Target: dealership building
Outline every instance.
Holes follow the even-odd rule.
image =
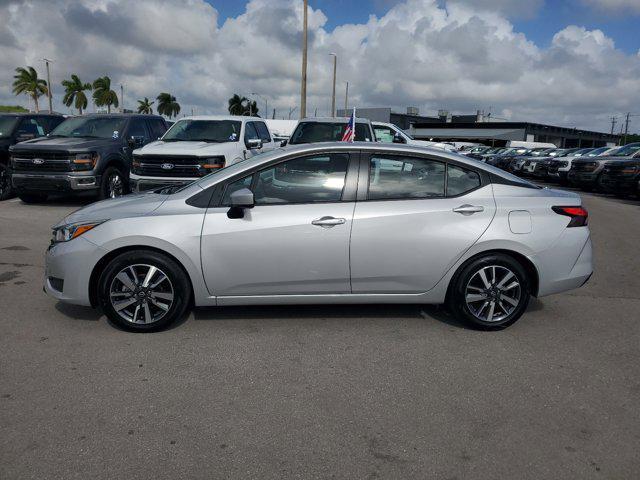
[[[419,140],[471,142],[497,146],[503,146],[509,141],[523,141],[552,143],[561,148],[613,146],[619,144],[621,136],[612,134],[544,124],[525,122],[498,121],[478,111],[475,115],[453,115],[445,111],[439,111],[437,117],[421,116],[417,108],[409,107],[406,113],[397,113],[388,108],[359,108],[356,112],[357,116],[367,118],[374,121],[393,123]],[[338,116],[350,116],[350,111],[338,110]]]

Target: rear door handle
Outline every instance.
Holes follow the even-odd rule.
[[[466,204],[463,205],[453,209],[454,212],[463,214],[464,215],[471,215],[475,213],[483,212],[485,207],[481,206],[477,206]]]
[[[311,223],[314,225],[323,227],[328,228],[346,223],[346,218],[337,218],[330,216],[325,216],[318,219],[313,220]]]

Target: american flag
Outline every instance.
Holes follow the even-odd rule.
[[[352,114],[346,128],[341,141],[346,142],[354,142],[355,138],[355,127],[356,111],[355,106]]]

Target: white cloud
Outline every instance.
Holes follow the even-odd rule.
[[[582,0],[583,3],[590,6],[606,12],[614,13],[628,11],[640,13],[640,0]]]
[[[619,111],[640,110],[640,55],[624,55],[603,32],[570,25],[556,34],[549,48],[540,48],[519,33],[499,10],[475,7],[472,2],[449,2],[445,10],[437,0],[406,0],[395,5],[382,17],[371,16],[365,24],[346,24],[329,31],[325,26],[328,19],[322,11],[310,9],[308,113],[326,115],[330,106],[332,63],[329,52],[338,53],[338,106],[343,104],[344,81],[350,81],[350,102],[362,106],[391,106],[400,111],[411,104],[432,115],[439,107],[466,113],[491,106],[495,116],[607,130],[608,116]],[[27,64],[36,66],[43,75],[42,57],[53,58],[54,93],[61,93],[60,80],[76,72],[85,82],[108,73],[115,85],[125,84],[125,104],[132,108],[136,99],[168,91],[176,95],[184,113],[222,113],[232,93],[260,93],[281,116],[299,105],[302,7],[301,0],[252,0],[244,13],[220,24],[216,10],[201,0],[167,0],[157,1],[95,0],[80,2],[49,0],[46,10],[32,1],[0,5],[0,47],[0,103],[17,103],[10,91],[14,67]],[[262,110],[265,101],[256,98]]]

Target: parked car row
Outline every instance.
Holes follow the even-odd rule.
[[[292,128],[291,122],[266,120],[256,117],[230,116],[199,116],[182,118],[170,126],[161,116],[136,114],[94,114],[65,119],[58,115],[0,117],[1,138],[5,138],[0,175],[0,200],[16,194],[26,203],[42,202],[51,194],[61,193],[92,192],[102,199],[118,197],[132,191],[138,192],[191,182],[210,173],[276,148],[299,144],[340,141],[344,133],[348,118],[309,118],[297,122],[292,132],[285,131]],[[449,144],[417,140],[393,124],[377,122],[356,118],[355,141],[403,144],[436,148],[447,151],[455,151],[455,147]],[[269,124],[278,129],[278,135],[273,135]]]
[[[557,148],[499,148],[477,147],[464,153],[469,157],[497,167],[514,174],[543,181],[557,182],[562,185],[569,185],[580,188],[585,191],[598,191],[620,195],[640,195],[640,143],[633,143],[618,147],[580,148],[561,149]]]

